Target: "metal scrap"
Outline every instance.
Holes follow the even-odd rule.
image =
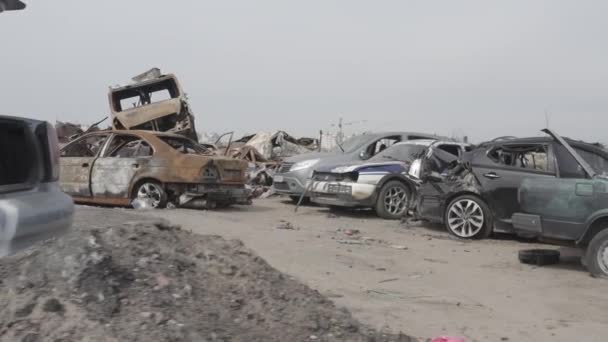
[[[108,96],[112,118],[112,125],[113,129],[132,130],[147,130],[174,133],[184,135],[198,142],[198,138],[195,128],[193,115],[185,94],[176,76],[172,74],[162,75],[159,68],[154,68],[133,78],[133,83],[124,86],[110,87]]]

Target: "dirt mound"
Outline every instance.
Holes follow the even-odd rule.
[[[317,292],[278,272],[238,241],[228,241],[219,237],[195,235],[163,222],[149,223],[139,222],[113,227],[77,230],[59,239],[48,241],[38,248],[0,260],[0,341],[294,341],[413,341],[405,335],[393,336],[373,331],[354,320],[346,310],[340,309]]]

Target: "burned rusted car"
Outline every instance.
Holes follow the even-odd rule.
[[[195,129],[194,118],[187,100],[187,97],[175,75],[170,74],[162,75],[159,69],[154,68],[147,72],[133,78],[134,83],[125,86],[110,88],[108,97],[112,116],[112,127],[117,130],[145,130],[174,133],[183,135],[198,142],[198,137]]]
[[[116,205],[141,205],[154,208],[161,208],[172,202],[175,206],[204,206],[208,208],[233,204],[250,204],[249,191],[245,188],[247,163],[239,160],[209,155],[208,151],[190,139],[179,135],[145,131],[114,131],[97,132],[84,135],[65,146],[61,151],[61,177],[60,182],[62,190],[71,195],[76,202]]]

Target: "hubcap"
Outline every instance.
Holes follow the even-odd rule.
[[[150,204],[153,208],[157,208],[161,202],[162,192],[158,185],[151,183],[145,183],[140,186],[137,194],[137,198]]]
[[[403,188],[397,187],[391,187],[386,193],[384,200],[384,204],[386,211],[392,215],[400,215],[404,213],[407,208],[407,196],[406,192]]]
[[[447,220],[448,220],[448,225],[451,231],[458,236],[464,238],[471,238],[480,232],[484,225],[484,214],[482,209],[474,200],[464,199],[456,202],[449,208]]]
[[[598,252],[597,259],[598,257],[598,264],[603,272],[604,274],[608,275],[608,241],[605,241],[600,248]]]

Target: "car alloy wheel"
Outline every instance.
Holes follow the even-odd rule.
[[[471,199],[466,198],[457,201],[453,203],[448,210],[447,220],[447,224],[450,230],[457,236],[463,238],[471,238],[476,236],[484,227],[485,221],[484,212],[478,203]]]
[[[386,212],[392,215],[398,216],[403,214],[407,208],[408,197],[406,192],[403,188],[398,186],[390,187],[386,193],[384,199],[384,205]]]
[[[159,184],[147,182],[141,185],[138,190],[137,195],[137,199],[145,202],[150,204],[152,208],[159,208],[163,201],[164,191]]]

